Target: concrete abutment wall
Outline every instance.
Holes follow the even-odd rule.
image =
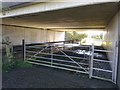
[[[119,71],[120,71],[120,63],[118,67],[119,68],[116,67],[118,63],[118,46],[119,48],[118,43],[119,39],[118,38],[118,33],[120,29],[119,25],[120,23],[120,19],[119,21],[120,15],[120,10],[116,15],[115,14],[109,23],[106,28],[107,34],[106,32],[105,39],[107,41],[112,41],[112,43],[108,43],[105,45],[104,46],[107,50],[114,51],[114,53],[108,53],[108,56],[109,60],[113,61],[113,65],[114,64],[112,67],[112,63],[111,66],[112,68],[113,66],[113,71],[114,75],[114,79],[115,81],[115,77],[117,81],[116,81],[119,87],[120,87],[120,73],[118,72],[118,73],[116,72]],[[118,70],[117,71],[116,70],[117,68]],[[116,78],[116,73],[117,75],[117,76]]]
[[[57,31],[48,30],[44,29],[46,30],[40,29],[35,29],[29,28],[19,27],[9,26],[3,25],[2,30],[2,36],[3,38],[8,37],[9,37],[9,38],[13,45],[21,45],[22,43],[22,39],[26,39],[24,40],[28,43],[38,43],[45,42],[60,41],[64,41],[65,32]]]

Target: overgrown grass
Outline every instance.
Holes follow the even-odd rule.
[[[3,64],[2,67],[3,72],[7,72],[13,69],[18,68],[31,68],[33,65],[25,61],[20,60],[16,60],[13,62],[11,62]]]

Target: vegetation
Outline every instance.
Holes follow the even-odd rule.
[[[103,36],[102,34],[98,35],[95,35],[91,37],[95,39],[98,40],[102,40]]]
[[[7,72],[15,67],[15,62],[8,62],[6,63],[2,63],[2,70],[6,72]]]
[[[5,56],[7,57],[7,62],[3,63],[2,62],[2,67],[3,71],[7,72],[12,69],[15,68],[19,67],[23,68],[28,67],[32,67],[32,64],[30,64],[22,60],[17,60],[14,58],[13,51],[13,47],[10,41],[9,42],[9,37],[7,37],[3,39],[3,44],[5,44],[6,54]]]
[[[22,61],[17,61],[16,66],[18,67],[25,68],[29,68],[33,66],[33,65],[25,61],[24,61],[20,60]]]
[[[5,37],[5,39],[4,37],[2,42],[5,46],[6,54],[7,60],[8,62],[12,62],[14,58],[13,55],[13,47],[10,41],[9,37]]]
[[[71,32],[73,33],[65,32],[65,40],[70,40],[79,41],[82,42],[80,41],[88,36],[84,33],[85,34],[80,34],[75,31]]]
[[[14,62],[11,62],[3,64],[2,68],[3,70],[3,71],[7,72],[15,68],[28,68],[32,67],[32,64],[29,64],[28,62],[20,60],[14,60]]]

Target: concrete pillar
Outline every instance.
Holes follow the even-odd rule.
[[[118,38],[119,42],[118,49],[118,64],[117,77],[117,84],[120,90],[120,11],[119,9],[118,20]]]

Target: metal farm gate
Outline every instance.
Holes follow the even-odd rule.
[[[110,51],[98,48],[95,47],[93,43],[93,45],[87,45],[71,44],[70,41],[66,41],[52,42],[43,43],[29,44],[25,44],[24,40],[23,39],[24,51],[24,60],[27,60],[27,62],[38,65],[46,66],[56,68],[72,71],[78,72],[80,73],[84,73],[89,75],[89,78],[96,78],[105,80],[114,82],[115,84],[116,82],[115,77],[116,79],[115,72],[115,67],[114,69],[116,62],[115,64],[113,59],[113,61],[108,60],[107,57],[106,53],[111,53],[115,54],[114,51]],[[105,54],[104,55],[104,56],[101,55]],[[98,57],[102,56],[101,57],[101,58]],[[115,57],[112,58],[115,59]]]

